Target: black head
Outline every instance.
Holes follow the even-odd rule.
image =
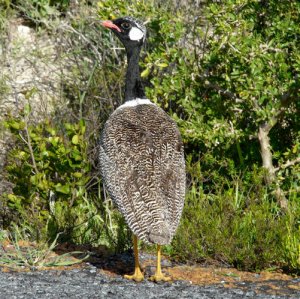
[[[102,22],[102,25],[106,27],[111,29],[117,36],[123,44],[124,44],[125,48],[129,48],[137,46],[141,46],[144,42],[146,37],[146,29],[144,25],[139,21],[131,17],[127,16],[125,17],[119,18],[112,21],[106,21]]]

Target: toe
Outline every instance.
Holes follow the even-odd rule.
[[[171,277],[170,277],[163,275],[158,275],[156,274],[150,277],[150,281],[156,282],[160,282],[161,281],[166,282],[171,281]]]
[[[144,280],[144,275],[141,273],[137,274],[129,275],[124,275],[125,280],[126,279],[133,280],[137,282],[140,282]]]

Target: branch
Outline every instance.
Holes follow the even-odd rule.
[[[83,40],[91,47],[98,58],[98,60],[100,63],[103,59],[101,54],[98,50],[88,38],[84,35],[71,26],[65,23],[61,23],[63,24],[59,27],[69,32],[77,34],[82,40]]]
[[[29,149],[30,154],[33,165],[34,171],[35,169],[35,174],[38,174],[39,173],[36,163],[34,155],[34,152],[32,147],[31,140],[28,128],[27,118],[25,121],[25,129],[27,140],[27,145]]]
[[[205,75],[203,76],[199,75],[198,77],[205,85],[208,89],[214,90],[218,92],[231,99],[232,99],[237,103],[239,103],[243,101],[243,100],[239,98],[236,94],[226,89],[224,89],[218,85],[213,83],[209,82],[207,77]]]
[[[297,158],[291,161],[288,160],[286,163],[274,169],[275,171],[276,172],[280,170],[280,169],[284,169],[294,165],[298,163],[300,163],[300,157]]]
[[[280,106],[277,112],[267,121],[263,124],[264,128],[265,131],[269,132],[283,115],[285,114],[286,110],[285,108],[289,106],[292,102],[295,102],[300,99],[300,93],[299,95],[300,90],[300,86],[298,78],[296,76],[296,80],[295,83],[291,86],[290,90],[285,93],[281,96],[280,102]]]

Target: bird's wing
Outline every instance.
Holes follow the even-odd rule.
[[[170,242],[178,225],[183,207],[185,191],[185,164],[181,139],[176,125],[164,111],[153,105],[141,105],[133,108],[128,108],[115,112],[109,119],[103,131],[100,144],[100,166],[103,179],[110,195],[125,218],[132,231],[141,239],[145,241],[162,244]]]

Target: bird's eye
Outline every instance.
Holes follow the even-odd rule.
[[[125,30],[127,30],[131,28],[131,24],[127,22],[125,22],[121,24],[121,27]]]

